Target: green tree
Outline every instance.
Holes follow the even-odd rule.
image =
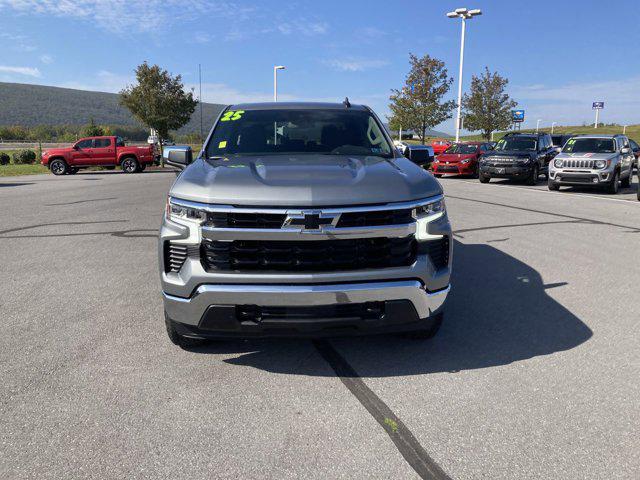
[[[137,85],[129,85],[120,92],[120,103],[129,109],[134,116],[143,124],[157,131],[160,145],[162,145],[162,140],[168,137],[170,130],[176,130],[188,123],[198,103],[194,98],[193,92],[185,92],[181,75],[173,76],[156,65],[150,66],[145,62],[137,67],[136,72]]]
[[[512,123],[512,115],[511,110],[517,106],[517,102],[511,99],[505,90],[509,80],[501,76],[496,72],[492,73],[486,66],[485,71],[480,77],[473,75],[472,78],[470,94],[465,94],[462,103],[464,111],[463,115],[465,129],[472,131],[481,131],[483,136],[487,141],[491,139],[491,132],[508,129]]]
[[[392,128],[401,126],[405,129],[411,129],[417,134],[424,145],[425,139],[425,130],[432,128],[450,118],[456,105],[454,101],[442,101],[444,97],[450,89],[453,79],[449,77],[444,62],[426,55],[420,58],[410,53],[410,60],[411,68],[405,79],[405,85],[399,90],[392,90],[390,107],[391,113],[389,120]]]
[[[102,127],[96,125],[93,118],[91,118],[89,124],[88,124],[83,128],[82,135],[87,137],[102,136],[104,135],[104,131]]]

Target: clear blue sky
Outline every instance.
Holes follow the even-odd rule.
[[[541,118],[543,123],[575,124],[592,121],[591,101],[600,100],[607,102],[600,118],[605,122],[640,123],[640,4],[633,0],[477,1],[464,2],[441,0],[398,1],[368,0],[276,1],[136,0],[0,0],[0,81],[31,83],[116,92],[132,80],[134,67],[146,59],[182,76],[189,86],[197,83],[197,63],[203,64],[203,101],[226,103],[272,99],[272,66],[280,63],[288,68],[279,75],[280,99],[336,101],[348,96],[352,101],[369,104],[381,115],[387,114],[389,89],[400,87],[408,68],[408,53],[429,54],[443,60],[457,83],[461,21],[448,19],[444,13],[457,7],[482,8],[483,15],[468,22],[465,58],[464,89],[468,88],[472,74],[481,72],[485,65],[510,79],[509,93],[527,112],[526,127]],[[451,133],[454,122],[450,119],[440,128]]]

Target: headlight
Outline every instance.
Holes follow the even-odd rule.
[[[562,168],[563,166],[563,160],[561,159],[555,159],[554,162],[554,166],[557,168]]]
[[[522,164],[528,164],[531,160],[532,159],[528,157],[526,158],[519,158],[517,161]]]
[[[444,198],[442,197],[437,200],[424,204],[414,208],[413,213],[414,218],[416,218],[416,231],[415,236],[418,241],[424,241],[442,238],[442,235],[429,234],[429,223],[430,223],[439,219],[444,215],[446,210]]]
[[[207,215],[205,211],[189,207],[174,203],[172,203],[171,198],[167,198],[166,215],[169,220],[178,220],[195,222],[199,224],[207,219]]]
[[[470,159],[465,159],[460,162],[462,164],[467,164],[472,160]]]
[[[595,165],[595,166],[597,169],[601,169],[606,167],[607,163],[605,160],[596,160]]]
[[[444,198],[436,201],[419,206],[414,209],[413,214],[414,218],[429,217],[440,213],[445,211],[445,203]]]

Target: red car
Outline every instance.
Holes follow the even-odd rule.
[[[58,148],[45,151],[42,155],[42,165],[47,166],[54,175],[75,174],[79,169],[97,166],[101,166],[114,168],[119,165],[125,173],[133,173],[140,172],[155,161],[155,152],[153,144],[143,147],[133,146],[126,146],[124,141],[121,137],[111,136],[82,138],[69,148]]]
[[[468,175],[478,177],[478,161],[481,155],[491,150],[491,144],[483,142],[465,142],[453,144],[445,152],[437,156],[432,164],[433,176],[440,177],[444,174],[455,174]]]
[[[448,140],[444,139],[436,139],[432,141],[432,145],[434,152],[435,155],[438,155],[442,153],[449,148],[452,144],[453,143]]]

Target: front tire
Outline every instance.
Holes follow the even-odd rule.
[[[535,186],[537,184],[539,176],[539,168],[537,164],[533,167],[530,177],[527,180],[527,185],[531,186]]]
[[[559,191],[560,187],[558,184],[549,179],[548,182],[548,189],[551,191]]]
[[[478,178],[481,184],[482,182],[483,184],[491,182],[490,181],[490,177],[487,177],[485,176],[481,173],[480,172]]]
[[[441,327],[442,323],[444,319],[444,312],[440,312],[440,313],[434,316],[432,320],[433,320],[430,326],[426,328],[418,330],[407,332],[404,335],[405,337],[418,340],[424,340],[433,338],[437,334]]]
[[[60,159],[54,159],[49,166],[50,170],[54,175],[58,176],[65,175],[69,170],[69,166],[64,160]]]
[[[139,163],[136,158],[131,157],[127,157],[122,160],[122,164],[121,164],[123,172],[129,174],[136,173],[138,172],[140,167]]]
[[[628,177],[621,181],[621,186],[624,188],[629,188],[631,183],[632,176],[632,172],[633,170],[631,169]]]
[[[607,185],[606,190],[609,194],[617,194],[619,190],[620,176],[620,172],[616,170],[614,174],[614,176],[611,182]]]

